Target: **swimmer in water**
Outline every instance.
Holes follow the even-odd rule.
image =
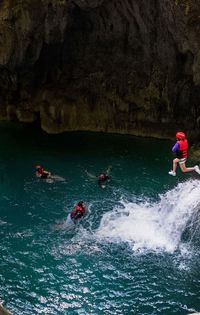
[[[43,179],[51,178],[51,173],[48,171],[44,170],[44,168],[39,165],[37,165],[35,166],[36,170],[36,176]]]
[[[80,219],[85,215],[86,211],[86,206],[83,201],[79,201],[81,202],[78,202],[78,204],[76,204],[72,212],[71,212],[70,216],[72,220],[76,225],[77,221],[78,220]]]
[[[66,179],[62,177],[57,175],[52,175],[50,171],[44,170],[44,169],[41,165],[37,165],[35,166],[36,170],[36,176],[40,178],[45,179],[50,183],[53,183],[55,181],[60,181],[64,182],[65,180]]]
[[[98,185],[102,188],[105,188],[106,181],[110,179],[111,179],[110,173],[112,169],[112,165],[111,167],[110,165],[106,171],[101,173],[98,175],[97,176],[90,173],[86,170],[85,171],[86,173],[89,177],[97,179],[97,181]]]

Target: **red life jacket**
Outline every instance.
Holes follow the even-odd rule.
[[[183,158],[187,158],[188,156],[188,143],[187,139],[183,139],[185,140],[179,140],[177,141],[179,145],[179,150],[177,152],[177,156],[179,159]]]
[[[77,205],[75,208],[76,213],[81,212],[81,213],[83,216],[85,212],[85,208]]]
[[[82,217],[85,213],[85,207],[83,207],[76,205],[75,209],[71,212],[71,218],[75,218],[76,217],[78,213],[80,213]]]
[[[36,175],[37,176],[42,176],[44,172],[44,169],[43,168],[39,168],[38,170],[37,168]]]

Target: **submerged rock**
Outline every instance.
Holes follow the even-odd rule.
[[[0,109],[0,119],[15,120],[26,122],[40,121],[42,128],[48,132],[55,133],[67,130],[89,130],[161,137],[171,137],[178,128],[198,136],[200,124],[200,47],[199,37],[200,29],[200,8],[199,1],[193,0],[154,0],[41,0],[1,0],[0,5]]]

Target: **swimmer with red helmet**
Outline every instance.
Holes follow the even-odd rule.
[[[52,174],[49,171],[45,170],[44,169],[41,165],[37,165],[35,166],[36,170],[36,176],[43,179],[47,179],[45,180],[49,183],[52,183],[56,181],[62,182],[66,181],[64,180],[66,179],[58,175]]]
[[[173,153],[177,153],[176,154],[177,157],[173,160],[173,169],[167,173],[170,175],[175,176],[177,176],[176,175],[177,164],[178,162],[181,169],[183,173],[188,172],[195,171],[199,174],[200,174],[200,170],[198,165],[197,165],[193,167],[186,167],[185,163],[186,163],[188,155],[188,142],[187,140],[184,132],[177,132],[176,135],[177,142],[173,145],[172,150]]]
[[[42,178],[42,179],[46,179],[51,177],[51,173],[45,170],[44,169],[42,166],[38,165],[35,166],[36,170],[36,176]]]

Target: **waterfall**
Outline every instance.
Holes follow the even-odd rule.
[[[159,196],[159,200],[155,202],[155,201],[140,199],[139,201],[129,202],[122,200],[119,205],[111,211],[104,214],[101,220],[100,225],[96,232],[98,238],[113,242],[128,242],[134,250],[141,250],[145,249],[154,250],[163,250],[169,252],[174,252],[181,244],[181,238],[188,224],[197,213],[200,205],[200,182],[197,180],[190,180],[179,184],[174,188]]]

